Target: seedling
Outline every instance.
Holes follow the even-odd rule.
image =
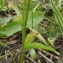
[[[52,46],[53,46],[53,43],[49,43],[52,45],[49,45],[49,44],[38,31],[35,30],[34,27],[37,26],[38,23],[43,20],[44,16],[44,13],[41,11],[36,11],[37,7],[40,5],[40,1],[31,11],[30,9],[30,5],[32,1],[30,0],[24,0],[22,1],[23,5],[23,9],[22,10],[18,8],[19,7],[12,2],[9,3],[8,8],[13,9],[15,10],[16,14],[17,15],[13,17],[15,17],[12,22],[8,23],[5,25],[1,27],[0,28],[0,34],[2,34],[2,36],[0,37],[6,36],[10,36],[19,31],[23,32],[22,33],[22,43],[20,57],[20,63],[23,63],[24,61],[24,56],[25,52],[33,48],[39,48],[43,49],[47,51],[51,51],[57,54],[58,55],[59,55],[59,51],[58,53]],[[57,10],[54,5],[53,6],[52,0],[49,1],[51,2],[53,9],[54,7],[54,12],[57,14],[55,15],[58,20],[58,22],[60,26],[61,31],[63,32],[63,29],[62,22],[63,24],[62,19],[63,21],[61,14],[60,14],[58,10],[57,12]],[[26,34],[26,28],[29,28],[31,32],[27,35]],[[38,43],[35,41],[33,40],[36,38],[37,38],[43,43]],[[31,58],[34,59],[35,59],[35,56],[33,57],[32,53],[31,56],[32,54]],[[48,41],[51,41],[49,38]],[[5,46],[7,47],[8,46],[4,45]],[[34,53],[35,55],[35,50]],[[32,52],[33,54],[33,51]]]

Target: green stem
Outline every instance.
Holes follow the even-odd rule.
[[[22,46],[21,50],[22,48],[21,52],[20,56],[21,54],[20,58],[21,56],[20,60],[20,63],[23,63],[24,59],[24,52],[25,54],[24,50],[25,38],[26,30],[25,26],[22,26]]]
[[[28,3],[27,2],[27,0],[24,0],[24,3],[23,8],[24,6],[23,11],[23,18],[24,24],[22,26],[22,46],[21,50],[22,48],[21,52],[20,56],[21,54],[20,59],[20,63],[23,63],[24,59],[24,54],[25,52],[24,51],[25,43],[26,31],[27,22],[29,10],[30,4],[30,0],[28,0]],[[27,6],[25,5],[27,4]]]
[[[32,11],[32,29],[33,27],[33,9]]]

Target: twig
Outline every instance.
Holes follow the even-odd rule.
[[[58,61],[59,57],[52,54],[48,52],[47,51],[47,55],[51,56],[50,55],[53,57],[55,57]],[[44,50],[38,50],[44,53],[45,55],[46,53],[46,51]]]
[[[47,60],[48,62],[53,63],[55,62],[52,61],[40,52],[37,53],[39,54]]]
[[[36,62],[27,56],[25,54],[25,58],[26,58],[34,63],[36,63]]]

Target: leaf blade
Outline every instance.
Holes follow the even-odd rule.
[[[29,44],[33,41],[37,34],[38,33],[32,32],[28,34],[25,40],[25,45],[28,44]]]
[[[61,15],[59,10],[57,9],[59,8],[56,8],[53,2],[53,0],[49,0],[52,7],[55,13],[56,19],[57,22],[62,33],[63,35],[63,16]]]
[[[22,29],[20,24],[17,22],[11,22],[1,27],[0,28],[0,33],[7,35],[5,36],[10,36],[19,31],[21,31],[21,29]]]
[[[0,41],[0,45],[5,47],[9,48],[9,46],[3,42]]]
[[[39,11],[35,11],[34,13],[33,11],[33,27],[36,27],[38,23],[39,23],[43,20],[44,16],[43,12]],[[29,12],[28,18],[27,27],[30,27],[28,28],[32,27],[32,12]]]

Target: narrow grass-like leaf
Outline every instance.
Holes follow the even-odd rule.
[[[30,44],[35,38],[37,34],[38,33],[32,32],[28,34],[25,40],[25,45]]]
[[[57,20],[56,20],[59,26],[62,33],[63,35],[63,18],[58,9],[58,7],[57,9],[53,3],[53,0],[48,0],[50,1],[50,5],[51,4],[55,14]]]
[[[34,13],[40,4],[40,2],[34,7],[33,11]]]
[[[54,49],[50,46],[46,46],[42,44],[38,43],[30,43],[32,44],[28,44],[25,46],[25,50],[28,50],[32,48],[40,48],[45,50],[49,50],[54,51]]]
[[[0,60],[7,56],[8,55],[2,55],[1,57],[0,55]]]
[[[9,46],[3,42],[0,41],[0,45],[5,47],[9,48]]]
[[[50,46],[46,46],[42,44],[38,43],[30,43],[32,44],[27,44],[24,49],[24,51],[26,51],[32,48],[36,48],[37,49],[38,48],[46,50],[51,51],[57,54],[58,55],[60,54],[53,48],[49,45]]]

